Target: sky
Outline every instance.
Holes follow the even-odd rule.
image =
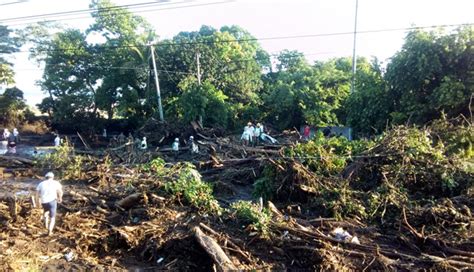
[[[276,53],[284,49],[302,51],[309,61],[324,60],[334,57],[352,56],[355,7],[357,0],[158,0],[151,6],[130,9],[136,14],[144,17],[155,29],[161,39],[170,38],[182,31],[196,31],[203,25],[219,28],[225,25],[239,25],[256,37],[267,52]],[[385,63],[401,48],[407,27],[418,27],[474,23],[474,0],[358,0],[358,9],[357,32],[356,46],[357,56],[376,57]],[[0,0],[0,23],[15,29],[25,27],[26,23],[39,21],[22,19],[15,21],[7,19],[27,16],[88,9],[90,1],[86,0],[67,1],[63,0]],[[35,83],[42,78],[42,69],[34,61],[28,60],[28,52],[20,52],[13,55],[16,86],[23,90],[28,104],[34,105],[40,102],[45,95]],[[54,18],[50,16],[44,19],[52,19],[75,28],[85,30],[92,21],[89,15],[83,13],[79,15],[70,15]],[[111,0],[118,5],[123,5],[154,2],[153,0]],[[375,30],[392,30],[386,31],[363,33]]]

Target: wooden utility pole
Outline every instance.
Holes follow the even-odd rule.
[[[201,83],[201,79],[200,64],[200,53],[198,52],[197,51],[196,56],[197,70],[197,74],[198,84],[200,87]],[[203,118],[201,113],[199,116],[199,121],[201,126],[203,126]]]
[[[159,113],[160,121],[164,121],[163,111],[162,106],[160,90],[159,82],[156,64],[155,59],[155,54],[153,45],[150,45],[150,48],[153,66],[155,82],[157,92],[158,102]]]
[[[201,80],[200,65],[200,54],[198,51],[196,54],[197,70],[197,74],[198,84],[201,85]]]
[[[357,26],[358,6],[358,0],[354,0],[356,1],[355,10],[355,21],[354,25],[353,44],[353,50],[352,69],[352,73],[351,88],[351,92],[352,94],[355,90],[355,78],[357,61],[356,58],[356,42]]]

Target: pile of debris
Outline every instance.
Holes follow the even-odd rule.
[[[32,207],[30,198],[35,184],[19,180],[3,182],[4,193],[0,197],[0,268],[4,270],[97,269],[124,271],[132,269],[218,271],[239,270],[286,270],[290,269],[321,270],[470,270],[474,269],[473,211],[474,206],[472,173],[448,153],[438,156],[439,150],[424,130],[412,131],[408,128],[399,128],[387,133],[379,143],[358,154],[352,154],[339,174],[318,173],[309,166],[305,158],[290,155],[292,146],[283,145],[241,146],[236,137],[219,137],[194,131],[202,153],[194,157],[180,157],[188,162],[178,162],[165,148],[130,155],[120,149],[109,149],[99,155],[89,153],[86,159],[72,159],[57,172],[68,173],[69,179],[63,182],[66,194],[60,206],[56,234],[45,238],[41,218],[41,211]],[[260,196],[258,203],[247,201]],[[456,186],[449,186],[452,179],[456,182]],[[327,163],[331,158],[319,157]],[[83,156],[76,153],[62,156]],[[37,169],[38,175],[46,169]]]

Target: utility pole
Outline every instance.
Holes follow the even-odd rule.
[[[354,25],[353,42],[353,50],[352,69],[352,74],[351,89],[351,93],[354,93],[355,89],[355,78],[357,61],[356,60],[356,42],[357,26],[358,6],[358,0],[354,0],[356,1],[355,10],[355,21]]]
[[[197,74],[198,84],[201,85],[201,80],[200,65],[200,54],[198,51],[196,54],[197,70]]]
[[[198,51],[196,54],[197,71],[197,77],[199,87],[201,84],[201,80],[200,63],[200,54]],[[203,125],[203,118],[201,113],[199,116],[199,121],[201,125],[202,127]]]
[[[151,55],[152,59],[154,74],[156,89],[157,90],[158,104],[160,120],[161,121],[163,122],[164,120],[162,105],[161,98],[159,82],[158,77],[157,69],[155,60],[154,49],[153,45],[150,44]]]

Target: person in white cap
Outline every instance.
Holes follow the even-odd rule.
[[[179,151],[179,138],[175,138],[175,139],[172,145],[172,149],[174,154],[175,161],[177,159]]]
[[[54,175],[52,172],[48,172],[45,176],[47,180],[41,181],[37,187],[36,186],[37,196],[42,206],[44,213],[43,212],[45,226],[48,230],[48,235],[52,235],[55,224],[55,221],[57,208],[57,204],[62,202],[63,192],[61,184],[56,180],[54,180]]]
[[[189,147],[191,154],[197,154],[199,153],[199,149],[198,145],[194,142],[194,138],[195,137],[191,136],[189,138]]]
[[[251,122],[248,122],[247,126],[244,127],[244,129],[243,133],[241,137],[241,139],[243,142],[243,144],[247,146],[251,144],[254,136],[254,128]]]
[[[146,150],[147,148],[147,138],[144,136],[142,139],[140,147],[141,150]]]

